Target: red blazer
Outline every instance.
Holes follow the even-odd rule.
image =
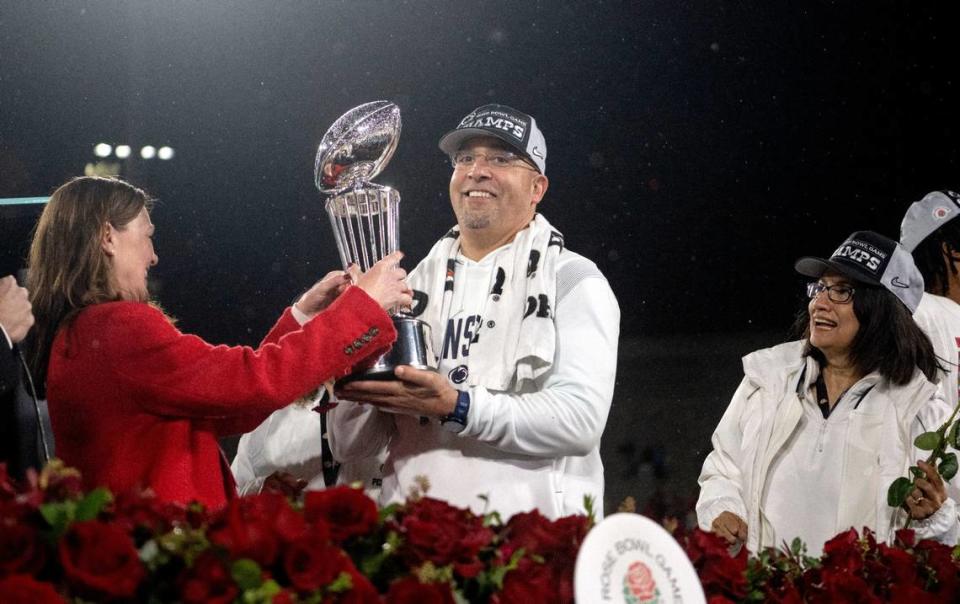
[[[212,346],[198,337],[181,333],[155,307],[139,302],[114,302],[90,306],[59,331],[53,344],[47,378],[47,395],[59,458],[81,471],[87,486],[107,486],[115,492],[149,486],[162,500],[185,503],[196,500],[210,507],[220,507],[235,493],[231,476],[225,470],[217,437],[252,430],[272,412],[290,403],[329,379],[347,375],[355,364],[387,350],[397,336],[389,316],[359,288],[351,287],[323,312],[301,328],[287,309],[259,348]]]

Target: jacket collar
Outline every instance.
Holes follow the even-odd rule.
[[[803,354],[805,341],[799,340],[756,351],[743,357],[743,364],[745,376],[758,386],[772,392],[783,392],[787,388],[796,388],[803,373],[804,389],[819,375],[819,367],[815,360]],[[937,386],[929,381],[918,368],[908,384],[902,387],[894,386],[876,372],[866,375],[851,388],[851,392],[858,393],[875,386],[878,393],[888,394],[892,387],[898,390],[897,396],[892,397],[892,402],[902,417],[913,417],[934,394]]]

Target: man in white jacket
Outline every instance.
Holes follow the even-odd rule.
[[[584,497],[591,497],[602,514],[603,470],[598,449],[614,391],[620,312],[608,282],[592,262],[566,249],[561,235],[536,211],[547,190],[545,139],[531,116],[504,105],[486,105],[471,112],[439,142],[454,164],[449,194],[457,223],[408,277],[416,300],[411,312],[431,325],[434,351],[439,355],[437,372],[398,367],[395,382],[354,381],[339,392],[342,402],[330,412],[331,446],[335,458],[345,462],[387,452],[380,503],[399,502],[428,482],[428,495],[480,513],[498,511],[504,518],[536,508],[550,518],[584,511]]]

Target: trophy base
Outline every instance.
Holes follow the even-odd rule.
[[[371,366],[342,378],[339,382],[344,383],[362,380],[378,380],[387,381],[396,379],[394,372],[395,368],[402,365],[406,365],[423,370],[429,370],[428,357],[431,351],[430,340],[430,328],[424,321],[407,316],[399,315],[392,318],[393,323],[397,333],[397,340],[389,351],[380,356]]]

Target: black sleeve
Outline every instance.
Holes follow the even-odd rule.
[[[19,369],[18,360],[0,332],[0,395],[6,395],[14,391],[19,381]]]
[[[8,463],[8,470],[11,474],[18,475],[20,470],[18,466],[19,434],[17,428],[17,393],[20,375],[18,361],[0,332],[0,462]]]

